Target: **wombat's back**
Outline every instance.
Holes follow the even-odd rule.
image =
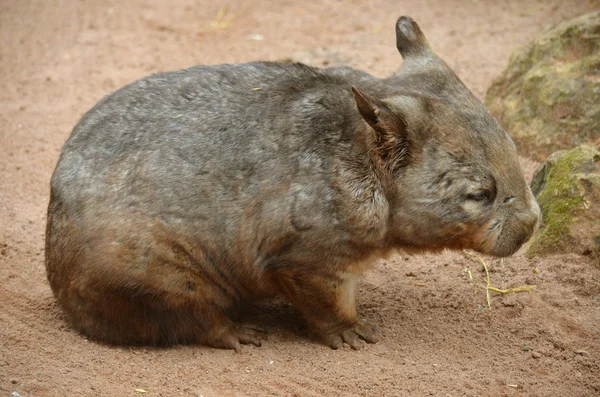
[[[325,161],[331,157],[332,146],[328,142],[350,141],[351,137],[341,135],[349,129],[347,115],[354,105],[348,89],[351,81],[370,81],[370,75],[350,69],[317,70],[300,64],[254,63],[240,65],[200,66],[181,71],[154,75],[133,83],[105,98],[84,116],[65,145],[52,181],[53,189],[66,196],[88,194],[105,197],[112,206],[143,205],[145,210],[159,209],[166,212],[173,194],[189,200],[190,193],[206,198],[219,193],[218,188],[234,189],[236,182],[240,195],[253,196],[260,183],[275,184],[288,176],[307,154]],[[190,185],[199,190],[191,193]],[[318,131],[312,125],[320,125]],[[127,196],[121,193],[127,188]]]

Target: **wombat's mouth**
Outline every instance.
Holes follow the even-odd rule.
[[[488,254],[498,257],[507,257],[512,255],[516,253],[531,237],[531,235],[522,235],[517,239],[511,242],[501,244],[500,246],[495,247],[495,249]]]

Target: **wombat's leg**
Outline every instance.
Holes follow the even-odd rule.
[[[333,274],[325,272],[304,272],[292,271],[278,274],[276,278],[283,292],[288,298],[304,315],[309,323],[320,336],[326,344],[335,349],[342,347],[344,341],[356,350],[361,347],[360,338],[369,343],[378,342],[378,334],[374,326],[357,318],[355,302],[356,274],[349,271],[341,271]]]
[[[180,343],[198,343],[220,348],[240,350],[241,344],[250,344],[261,345],[259,336],[261,332],[249,326],[239,325],[232,321],[224,310],[206,298],[195,300],[173,291],[166,292],[146,289],[142,284],[131,290],[125,287],[105,289],[104,283],[96,281],[91,283],[80,283],[60,293],[59,302],[65,307],[73,325],[89,337],[110,343],[127,345],[133,344],[168,345]],[[204,286],[207,291],[210,286]]]
[[[249,327],[237,325],[230,316],[237,310],[236,302],[241,299],[232,282],[236,278],[224,274],[208,253],[212,248],[209,244],[193,245],[193,240],[161,223],[139,217],[116,217],[107,225],[99,222],[96,229],[83,233],[73,233],[76,224],[64,214],[57,213],[51,220],[47,249],[47,264],[50,283],[59,303],[63,306],[73,325],[89,337],[115,344],[135,344],[168,345],[180,343],[196,343],[239,350],[242,343],[260,345],[259,332]]]
[[[149,289],[147,285],[139,284],[134,290],[123,287],[104,290],[102,281],[89,284],[79,284],[76,290],[65,291],[60,302],[67,308],[74,326],[90,337],[111,343],[122,344],[139,344],[170,345],[180,343],[196,343],[208,345],[213,347],[240,350],[242,344],[262,345],[259,338],[261,331],[248,326],[236,324],[222,307],[218,306],[212,297],[216,296],[214,290],[204,296],[190,297],[172,290],[166,292]],[[206,284],[197,287],[205,291],[210,290],[210,285]],[[176,283],[173,276],[170,281]]]

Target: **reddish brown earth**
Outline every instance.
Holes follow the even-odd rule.
[[[362,281],[358,300],[360,314],[375,323],[385,335],[380,342],[355,352],[347,347],[336,352],[309,339],[299,314],[286,303],[262,303],[250,309],[246,318],[270,329],[261,349],[248,346],[240,353],[190,345],[166,349],[109,347],[87,341],[67,326],[46,281],[43,260],[45,216],[49,179],[61,147],[79,117],[106,94],[146,74],[194,65],[292,58],[315,65],[347,64],[383,76],[395,70],[401,62],[394,46],[393,23],[400,14],[412,15],[421,25],[431,43],[480,98],[493,78],[502,71],[512,50],[548,26],[599,7],[597,1],[500,1],[418,0],[361,2],[357,0],[296,1],[231,1],[221,29],[209,24],[224,3],[213,1],[100,1],[0,0],[0,396],[44,396],[135,396],[143,388],[149,396],[361,395],[372,396],[600,396],[600,270],[578,255],[557,256],[531,261],[519,254],[501,263],[490,259],[492,284],[499,287],[536,283],[537,289],[531,293],[492,296],[492,311],[486,309],[484,274],[477,263],[457,253],[417,257],[400,256],[378,264]],[[523,158],[524,168],[529,177],[536,164]],[[253,33],[263,35],[263,40],[248,39]]]

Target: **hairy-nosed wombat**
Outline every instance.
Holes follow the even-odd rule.
[[[233,322],[232,315],[242,303],[260,297],[284,295],[303,313],[313,330],[335,349],[345,342],[357,349],[361,338],[370,343],[378,339],[372,325],[357,318],[355,303],[356,276],[371,262],[395,250],[432,251],[467,248],[498,256],[512,255],[531,235],[540,219],[540,211],[519,168],[516,151],[510,137],[431,48],[414,20],[403,16],[396,23],[397,47],[405,61],[400,72],[382,80],[350,68],[317,69],[302,64],[256,63],[199,67],[151,76],[130,84],[105,98],[82,118],[65,145],[51,182],[46,242],[46,266],[50,285],[73,325],[90,337],[111,343],[138,344],[204,343],[211,346],[240,349],[240,343],[260,343],[256,329]]]

